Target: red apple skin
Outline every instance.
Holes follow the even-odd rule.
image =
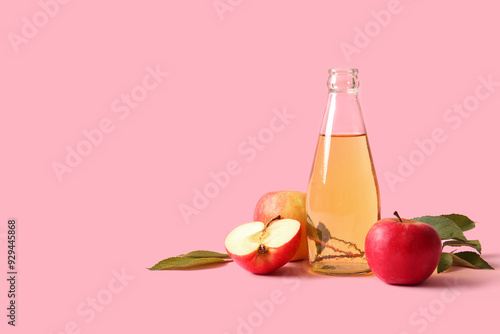
[[[406,219],[402,219],[403,223],[395,218],[386,218],[377,222],[372,226],[367,235],[365,241],[365,253],[368,264],[374,274],[385,283],[400,285],[415,285],[421,283],[431,276],[438,264],[442,250],[442,246],[441,239],[437,231],[431,226],[427,224]]]
[[[286,243],[279,247],[280,248],[267,247],[267,252],[263,254],[260,254],[257,248],[255,251],[245,255],[234,255],[226,249],[227,252],[236,263],[246,270],[255,274],[268,274],[280,268],[290,261],[294,254],[296,253],[300,243],[301,230],[299,230],[295,236]]]
[[[300,244],[296,253],[291,260],[292,261],[308,259],[307,236],[306,230],[307,216],[305,203],[306,197],[306,193],[297,191],[275,191],[264,194],[258,201],[254,211],[253,221],[257,221],[266,222],[280,214],[282,219],[288,218],[298,220],[301,224]]]

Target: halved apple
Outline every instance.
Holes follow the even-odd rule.
[[[241,225],[232,230],[226,237],[225,242],[225,248],[231,258],[243,268],[255,274],[264,274],[269,273],[281,267],[291,260],[297,251],[300,243],[300,237],[301,225],[299,221],[291,219],[281,219],[278,217],[272,219],[266,224],[262,222],[252,222]]]

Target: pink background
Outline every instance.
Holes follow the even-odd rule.
[[[164,258],[197,249],[224,251],[224,236],[234,227],[251,220],[255,202],[267,191],[290,189],[305,191],[326,99],[327,70],[332,67],[357,67],[360,72],[360,97],[380,185],[383,217],[397,209],[403,217],[459,212],[477,221],[477,228],[465,235],[482,240],[485,260],[500,269],[498,209],[498,138],[500,90],[499,8],[493,1],[458,2],[454,1],[344,1],[258,1],[220,0],[229,7],[220,16],[211,1],[68,1],[42,0],[46,7],[33,0],[3,2],[0,9],[0,81],[1,191],[0,257],[5,269],[7,220],[13,216],[18,222],[18,315],[16,328],[6,325],[7,281],[0,280],[2,333],[214,333],[331,332],[437,333],[447,328],[465,332],[497,325],[500,271],[459,269],[436,275],[419,287],[387,286],[372,275],[354,278],[333,278],[308,274],[306,263],[293,263],[270,276],[254,276],[232,264],[206,270],[153,272],[144,269]],[[182,204],[192,206],[195,188],[201,190],[213,181],[209,173],[224,170],[229,162],[239,166],[223,188],[210,188],[212,197],[186,220],[179,211]],[[53,163],[66,164],[67,147],[89,153],[58,179]],[[402,159],[418,162],[392,188],[385,175],[397,172]],[[269,131],[271,120],[284,110],[291,116],[276,132]],[[437,127],[441,141],[427,146],[427,155],[418,152],[417,141],[428,143]],[[471,111],[464,117],[449,108],[464,103]],[[87,146],[84,130],[95,134],[93,146]],[[260,136],[259,150],[251,148],[251,138]],[[91,132],[103,122],[106,133]],[[120,101],[132,93],[137,102]],[[486,88],[479,77],[495,82]],[[157,81],[147,71],[158,70]],[[96,311],[88,306],[97,299]],[[121,282],[115,276],[124,271]]]

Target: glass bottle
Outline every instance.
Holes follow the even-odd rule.
[[[312,270],[321,273],[333,275],[358,275],[370,272],[364,253],[364,240],[369,229],[380,217],[380,206],[378,186],[358,97],[358,69],[330,69],[328,83],[329,94],[309,181],[306,200],[309,259]]]

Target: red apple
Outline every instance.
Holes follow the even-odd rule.
[[[306,193],[297,191],[275,191],[264,194],[258,201],[255,208],[253,219],[256,221],[267,222],[271,219],[279,215],[283,218],[293,219],[299,221],[301,225],[300,244],[296,254],[292,257],[291,261],[306,259],[308,258],[307,237],[306,232],[307,216],[305,203]]]
[[[394,214],[399,218],[387,218],[380,220],[373,225],[366,236],[365,243],[365,253],[368,264],[374,274],[385,283],[403,285],[416,285],[426,280],[433,273],[437,266],[441,255],[442,249],[441,239],[437,231],[431,226],[427,224],[407,219],[401,219],[396,211]]]
[[[260,221],[247,223],[239,226],[234,229],[226,236],[225,243],[226,250],[231,258],[243,268],[255,274],[264,274],[269,273],[285,265],[294,255],[299,247],[301,226],[300,222],[290,219],[282,219],[278,216],[271,220],[266,224]]]

